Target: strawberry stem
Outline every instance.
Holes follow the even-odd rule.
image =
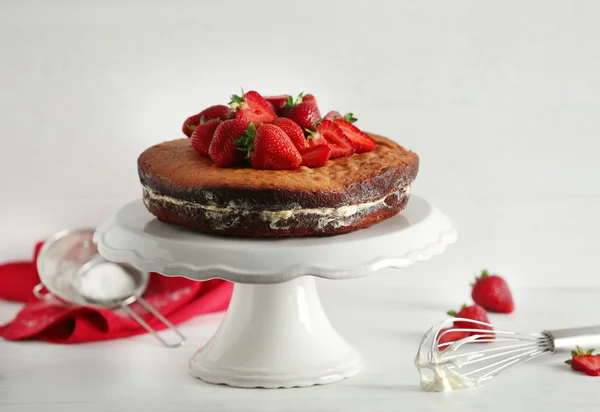
[[[249,159],[251,152],[253,148],[253,142],[255,137],[256,131],[254,124],[251,122],[247,130],[245,131],[246,135],[233,141],[234,145],[238,146],[237,150],[241,151],[246,153],[244,157],[245,159]]]
[[[229,105],[233,110],[237,110],[239,108],[241,108],[244,102],[244,98],[245,94],[243,88],[241,88],[241,96],[235,95],[235,94],[231,96],[231,102],[230,100]]]
[[[343,119],[351,123],[353,123],[357,121],[358,119],[354,117],[353,113],[348,113],[343,116]]]

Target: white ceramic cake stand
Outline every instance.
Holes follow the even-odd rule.
[[[220,278],[235,282],[233,295],[225,318],[213,338],[191,358],[189,366],[193,375],[207,382],[242,387],[292,387],[331,383],[356,374],[362,369],[362,360],[358,352],[341,337],[331,325],[321,305],[315,285],[314,276],[331,279],[348,279],[367,275],[383,268],[403,268],[441,253],[456,240],[456,232],[450,219],[421,197],[412,196],[406,209],[399,215],[366,229],[338,236],[279,239],[252,239],[217,237],[160,222],[147,211],[141,200],[127,204],[97,230],[94,239],[102,256],[114,262],[128,263],[141,270],[156,272],[169,276],[182,276],[196,280]]]

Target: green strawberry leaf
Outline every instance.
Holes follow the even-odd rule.
[[[589,349],[586,353],[586,355],[592,355],[595,350],[596,349]]]
[[[456,317],[458,313],[455,311],[448,311],[447,313],[449,316]]]
[[[236,145],[238,150],[246,153],[244,157],[245,159],[249,159],[251,152],[253,148],[253,142],[255,137],[256,131],[254,124],[251,122],[247,130],[245,131],[246,135],[234,140],[234,145]]]
[[[353,123],[357,121],[358,119],[354,117],[353,113],[348,113],[343,116],[343,119],[351,123]],[[337,117],[337,115],[333,116],[336,117]]]
[[[229,102],[229,106],[234,110],[238,110],[236,109],[241,108],[244,103],[244,98],[245,94],[243,88],[241,88],[241,96],[235,95],[235,94],[231,96],[231,101]]]
[[[572,352],[571,350],[571,355],[574,357],[579,355],[578,351],[573,350]]]
[[[187,127],[190,131],[194,131],[196,127],[195,125],[187,125]]]
[[[567,360],[566,359],[565,364],[571,365],[572,364],[572,360]]]

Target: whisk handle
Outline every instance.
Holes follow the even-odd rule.
[[[584,327],[543,331],[544,334],[551,338],[553,346],[552,352],[567,351],[575,350],[576,345],[586,349],[596,348],[600,348],[600,326],[590,326],[588,327]]]

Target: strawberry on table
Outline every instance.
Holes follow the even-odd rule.
[[[514,312],[514,303],[512,295],[507,283],[503,278],[497,275],[490,275],[487,270],[483,270],[472,286],[472,297],[473,301],[491,312],[510,313]]]
[[[230,113],[230,108],[224,105],[215,105],[207,108],[195,115],[188,117],[184,122],[182,129],[183,133],[188,137],[191,137],[193,131],[199,124],[215,118],[221,118],[222,120],[226,120],[226,117],[229,111]]]
[[[236,111],[236,119],[243,121],[248,125],[252,122],[255,126],[264,123],[269,123],[273,121],[277,118],[277,114],[274,112],[273,107],[269,102],[256,91],[251,91],[244,93],[242,89],[242,96],[232,95],[231,98],[230,107]]]
[[[251,123],[248,129],[245,137],[238,138],[234,143],[238,148],[239,151],[246,153],[246,158],[249,158],[252,167],[256,169],[268,169],[273,170],[296,169],[301,165],[302,158],[291,139],[287,135],[280,127],[272,124],[264,124],[255,129],[254,124]]]
[[[439,341],[439,347],[443,348],[457,341],[469,336],[470,333],[452,329],[454,328],[446,328],[448,329],[443,329],[439,331],[440,336]]]
[[[350,122],[346,120],[342,119],[336,119],[334,122],[344,133],[351,141],[356,153],[362,153],[370,151],[374,149],[377,143],[369,136],[363,132],[355,126]]]
[[[490,322],[485,309],[477,304],[468,306],[466,304],[461,307],[460,311],[449,311],[448,315],[460,318],[468,319],[486,323],[489,324]],[[454,323],[454,329],[475,329],[475,332],[470,332],[469,335],[475,335],[481,333],[485,333],[486,330],[493,330],[492,326],[479,324],[478,323],[461,320],[457,320]],[[494,339],[493,334],[490,334],[490,339]]]
[[[302,165],[309,167],[320,167],[324,165],[329,159],[332,151],[331,147],[327,144],[321,144],[308,148],[302,155]]]
[[[290,119],[286,118],[278,118],[271,123],[281,128],[288,136],[292,141],[300,153],[301,155],[306,150],[307,146],[307,141],[302,129],[301,130],[300,126]]]
[[[323,120],[316,125],[316,130],[312,131],[309,130],[309,147],[315,146],[322,143],[323,138],[332,149],[331,155],[331,159],[349,156],[355,152],[352,143],[344,133],[334,122],[327,120]],[[312,145],[310,140],[314,141]]]
[[[578,346],[577,346],[575,351],[571,351],[572,359],[565,361],[565,363],[569,364],[573,370],[577,371],[582,372],[590,376],[600,376],[600,355],[593,355],[594,349],[587,350],[587,351]]]
[[[199,153],[206,156],[209,156],[209,148],[213,138],[216,129],[222,122],[221,118],[214,118],[202,123],[198,124],[192,133],[191,138],[191,143],[194,149]]]
[[[217,126],[213,137],[209,147],[209,156],[217,166],[224,167],[232,166],[241,162],[244,156],[233,142],[241,137],[245,136],[248,126],[245,122],[235,119],[227,120]]]

